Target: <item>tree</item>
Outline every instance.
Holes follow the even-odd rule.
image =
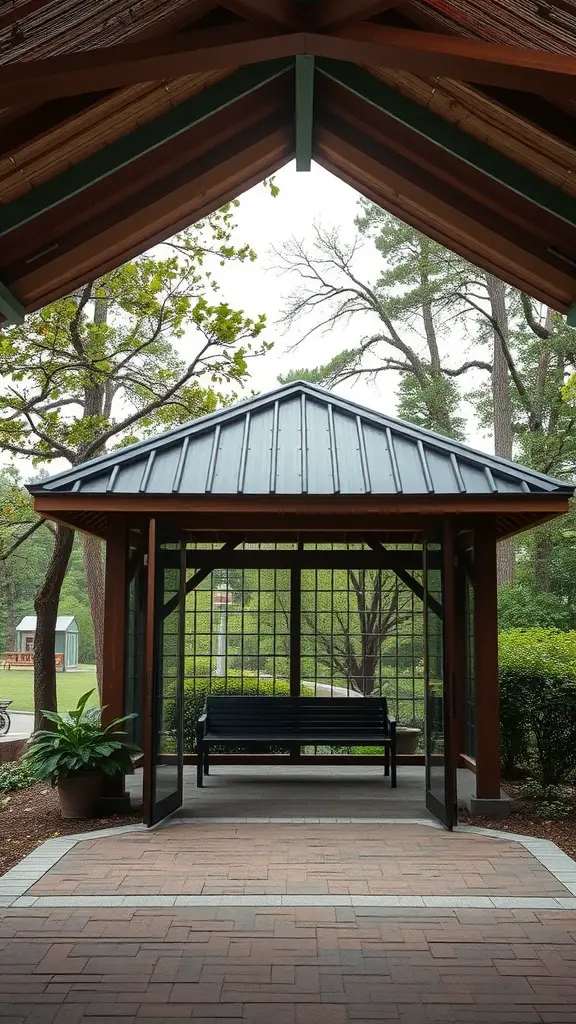
[[[303,617],[309,630],[315,630],[319,649],[317,656],[320,664],[324,664],[333,674],[344,679],[350,688],[365,697],[372,695],[376,687],[381,653],[386,640],[397,632],[398,626],[410,616],[410,611],[402,609],[402,591],[395,573],[381,570],[346,570],[347,591],[353,595],[353,607],[336,607],[328,613],[335,619],[328,628],[318,628],[318,613],[304,610]]]
[[[12,454],[46,462],[64,459],[72,466],[98,455],[111,445],[127,444],[157,430],[211,411],[231,396],[217,392],[214,387],[242,385],[248,373],[248,356],[268,348],[258,340],[264,328],[264,316],[253,320],[220,299],[213,264],[255,258],[249,247],[233,245],[232,207],[226,207],[204,223],[175,237],[158,257],[147,254],[28,317],[22,325],[6,328],[0,339],[0,370],[5,380],[0,402],[0,447]],[[58,523],[48,568],[34,600],[38,619],[35,654],[35,700],[37,709],[55,710],[54,631],[60,593],[73,546],[73,531]],[[96,641],[101,638],[101,623],[95,622]],[[96,585],[101,592],[103,580],[98,577]]]
[[[314,316],[315,324],[305,331],[304,337],[354,323],[360,338],[355,346],[339,353],[327,363],[310,370],[295,370],[287,379],[299,377],[332,386],[344,380],[365,376],[372,378],[383,372],[394,371],[400,375],[399,413],[414,422],[457,439],[463,437],[464,422],[459,413],[459,394],[455,380],[472,368],[491,371],[490,361],[471,359],[452,367],[443,351],[454,328],[454,307],[446,298],[459,288],[463,267],[446,250],[372,204],[362,201],[357,224],[360,234],[371,238],[385,261],[384,268],[373,285],[359,279],[355,265],[360,246],[359,238],[349,244],[342,241],[337,231],[315,226],[313,246],[308,247],[293,238],[284,251],[275,251],[280,268],[302,281],[289,296],[283,318],[284,325],[292,326],[308,316]]]

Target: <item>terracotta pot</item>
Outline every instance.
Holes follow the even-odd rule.
[[[85,818],[94,816],[101,789],[101,775],[95,771],[85,773],[76,773],[61,780],[57,785],[62,817],[69,819]]]
[[[422,730],[416,727],[406,727],[398,726],[396,731],[397,739],[397,754],[410,755],[417,753],[418,745]]]

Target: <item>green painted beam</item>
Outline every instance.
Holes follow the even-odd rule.
[[[6,324],[20,324],[24,321],[25,315],[25,310],[22,305],[4,284],[0,281],[0,312],[4,318]]]
[[[576,198],[560,190],[510,159],[501,153],[410,99],[362,69],[346,62],[320,59],[316,63],[317,69],[329,79],[342,86],[380,110],[476,169],[572,226],[576,228]]]
[[[567,313],[567,324],[571,327],[576,328],[576,302],[574,302],[568,310]]]
[[[295,60],[295,137],[296,171],[311,171],[313,138],[315,57],[308,55],[296,55]]]
[[[0,208],[0,235],[4,235],[41,215],[155,149],[243,97],[253,92],[291,69],[293,61],[285,59],[257,64],[243,68],[219,82],[195,95],[154,120],[138,128],[130,134],[117,140],[55,178],[40,185],[16,200]]]

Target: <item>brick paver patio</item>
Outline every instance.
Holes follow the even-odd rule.
[[[129,910],[121,908],[66,911],[8,910],[0,921],[0,1018],[4,1024],[130,1024],[198,1020],[206,1024],[309,1024],[373,1024],[377,1021],[436,1022],[455,1024],[557,1024],[576,1021],[576,914],[567,912],[448,910],[397,910],[305,907],[289,909],[188,908],[179,910]]]
[[[347,824],[214,824],[197,822],[148,833],[136,833],[81,842],[29,889],[28,896],[101,895],[248,895],[272,894],[429,895],[570,896],[569,892],[529,851],[517,843],[471,834],[449,833],[423,825],[351,823]]]

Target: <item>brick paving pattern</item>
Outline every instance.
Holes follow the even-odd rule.
[[[576,913],[562,912],[450,910],[397,910],[305,907],[289,909],[253,908],[195,908],[175,910],[8,910],[0,919],[0,1020],[6,1024],[136,1024],[198,1020],[205,1024],[371,1024],[375,1022],[477,1024],[558,1024],[576,1021]]]
[[[139,833],[81,842],[28,891],[28,896],[151,895],[415,895],[569,896],[567,889],[520,844],[471,834],[452,834],[424,826],[376,824],[299,825],[295,824],[205,824],[176,826],[151,833]]]

